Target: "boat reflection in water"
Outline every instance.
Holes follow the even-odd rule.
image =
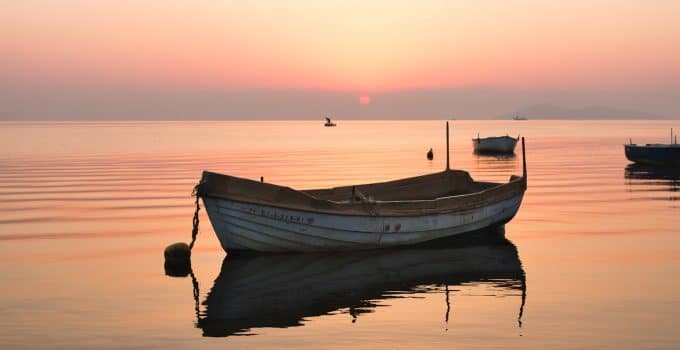
[[[447,322],[450,309],[449,286],[465,284],[484,283],[518,295],[518,322],[521,327],[521,316],[526,295],[525,278],[516,247],[497,230],[491,233],[485,232],[485,238],[465,243],[459,238],[403,249],[396,249],[330,253],[245,255],[225,257],[220,274],[204,303],[205,311],[198,314],[197,327],[202,328],[204,336],[218,337],[252,334],[252,328],[269,327],[283,328],[301,326],[307,318],[328,314],[347,308],[353,323],[360,314],[371,312],[378,304],[378,300],[396,298],[412,293],[445,292],[447,304],[441,306]]]
[[[484,153],[482,154],[474,153],[473,161],[475,165],[477,173],[484,177],[489,178],[501,179],[505,178],[507,173],[515,172],[518,165],[521,166],[521,163],[517,161],[515,154],[497,154]]]
[[[498,160],[507,161],[514,160],[518,157],[513,153],[490,152],[481,152],[473,151],[473,154],[480,159]],[[515,169],[510,169],[513,170]]]
[[[625,179],[630,180],[626,183],[631,187],[631,192],[644,192],[648,193],[671,192],[671,197],[653,197],[650,199],[676,200],[680,199],[680,196],[675,195],[680,189],[680,167],[666,166],[658,166],[632,163],[625,167],[624,175]]]

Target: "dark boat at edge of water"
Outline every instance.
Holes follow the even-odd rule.
[[[680,146],[677,142],[677,136],[673,139],[673,129],[671,129],[671,143],[667,144],[649,144],[641,145],[633,144],[631,139],[629,144],[624,145],[626,159],[636,163],[663,166],[676,166],[680,165]]]

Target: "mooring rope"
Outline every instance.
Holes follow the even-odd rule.
[[[522,328],[522,318],[526,301],[527,293],[526,279],[526,275],[524,271],[522,270],[520,277],[521,285],[521,303],[519,311],[518,319],[518,324],[519,328]]]
[[[200,181],[194,188],[191,195],[195,197],[195,203],[196,207],[193,219],[192,235],[192,239],[189,248],[191,250],[195,243],[198,234],[200,221],[199,218],[200,204],[199,199],[202,195],[201,186],[202,182]],[[192,268],[190,271],[190,276],[192,281],[193,289],[193,295],[195,306],[195,312],[197,321],[196,325],[198,326],[201,320],[200,313],[199,299],[200,295],[199,284],[197,279],[194,273]]]
[[[199,199],[203,195],[201,187],[202,183],[200,180],[199,182],[194,188],[191,195],[195,197],[195,210],[193,218],[192,237],[191,244],[190,242],[189,249],[191,250],[195,243],[198,234],[200,221],[199,218],[200,204]]]
[[[196,319],[197,320],[196,324],[197,326],[200,324],[201,318],[199,299],[200,295],[199,283],[195,275],[193,271],[194,270],[190,271],[190,276],[192,280],[193,290],[193,296],[195,309]]]

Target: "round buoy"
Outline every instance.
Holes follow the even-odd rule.
[[[164,252],[164,256],[166,260],[179,261],[186,261],[190,260],[191,254],[191,250],[188,244],[182,242],[178,242],[167,246]]]
[[[191,254],[191,249],[189,245],[183,242],[179,242],[167,246],[164,252],[165,261],[164,265],[166,274],[170,276],[187,276],[191,270],[191,264],[190,260]]]

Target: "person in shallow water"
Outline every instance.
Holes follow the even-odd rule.
[[[433,151],[431,147],[430,149],[427,153],[427,158],[428,160],[432,160],[433,158]]]

